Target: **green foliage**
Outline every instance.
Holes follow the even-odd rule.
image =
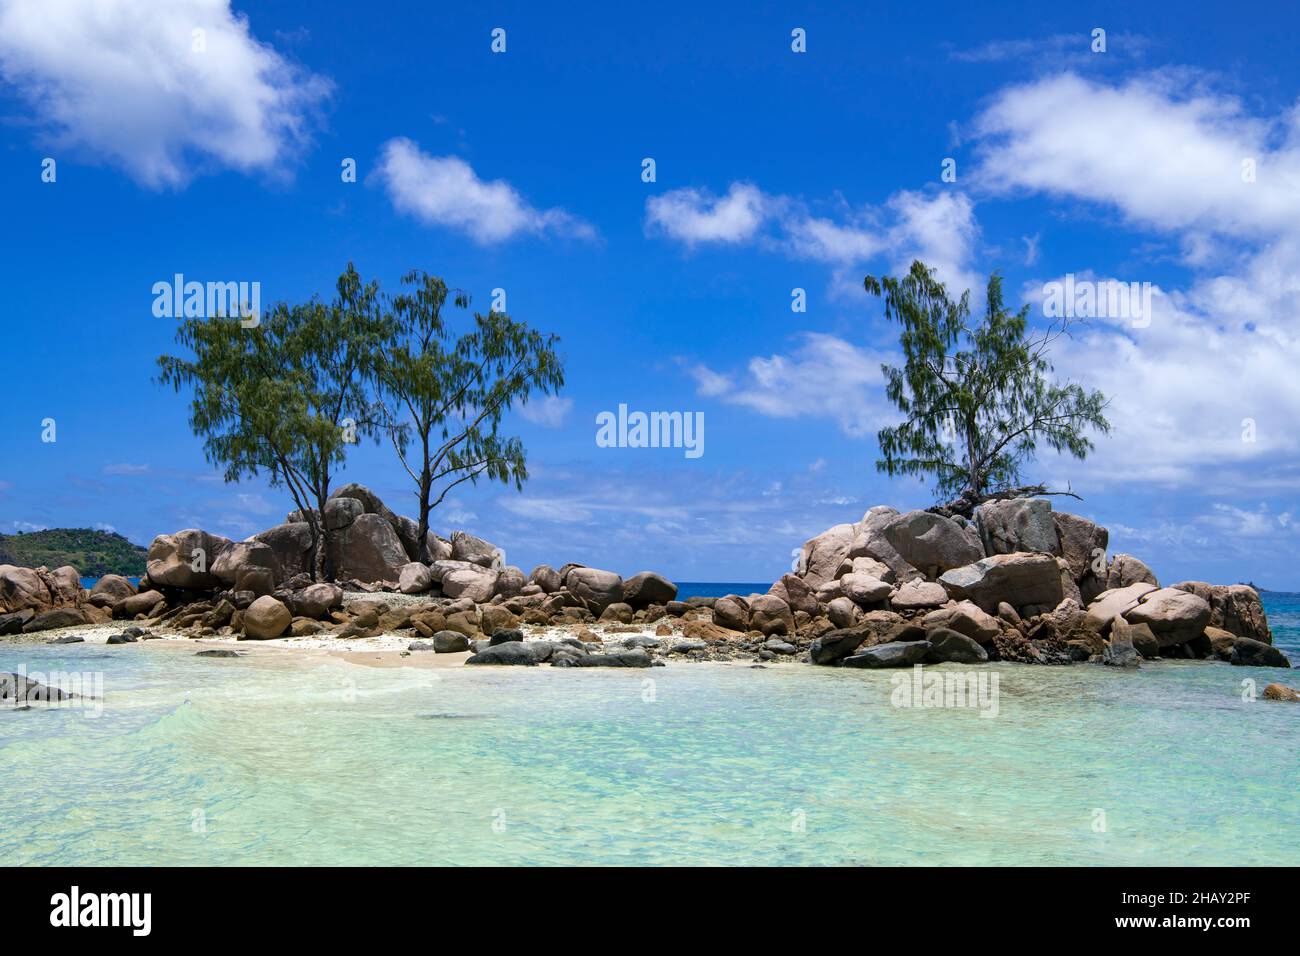
[[[520,488],[528,476],[524,450],[519,438],[499,434],[502,414],[516,403],[525,403],[532,394],[556,394],[564,382],[561,362],[555,353],[558,337],[542,334],[500,312],[474,313],[472,326],[458,333],[447,324],[443,311],[451,294],[444,280],[417,270],[402,277],[403,291],[391,299],[387,315],[389,336],[371,373],[385,407],[385,422],[402,465],[416,485],[422,560],[428,560],[426,535],[430,513],[456,485],[484,477]],[[457,308],[468,309],[468,296],[457,290],[451,300]]]
[[[75,567],[82,577],[97,577],[110,573],[128,576],[141,576],[145,573],[147,550],[116,533],[80,528],[76,529],[50,529],[0,537],[0,563],[28,567],[48,567],[52,569],[67,565]]]
[[[160,381],[178,391],[187,386],[193,389],[189,425],[203,440],[206,460],[223,468],[226,481],[237,481],[266,472],[273,487],[285,487],[311,524],[317,577],[332,578],[327,562],[329,533],[320,526],[318,511],[323,512],[334,474],[344,461],[348,446],[361,437],[377,434],[364,382],[376,361],[387,330],[379,305],[377,284],[363,284],[351,263],[336,285],[336,296],[329,305],[314,299],[302,304],[276,303],[255,327],[244,328],[237,318],[216,317],[187,319],[177,332],[177,342],[190,350],[192,357],[160,356]]]
[[[980,323],[971,325],[968,291],[955,303],[928,267],[916,260],[905,277],[865,277],[866,291],[883,297],[885,317],[902,325],[900,342],[906,359],[902,368],[883,366],[888,397],[906,417],[902,424],[880,430],[878,438],[882,456],[876,468],[890,475],[934,475],[938,496],[959,496],[973,502],[1013,489],[1041,444],[1082,459],[1094,448],[1084,430],[1109,431],[1103,394],[1072,383],[1056,384],[1047,380],[1052,368],[1046,356],[1053,341],[1069,331],[1063,318],[1038,335],[1027,335],[1028,305],[1015,314],[1005,309],[1000,278],[995,272],[988,280],[986,313]]]

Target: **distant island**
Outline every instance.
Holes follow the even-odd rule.
[[[105,574],[117,574],[130,577],[142,576],[145,572],[147,549],[131,542],[118,533],[82,528],[54,529],[0,536],[0,563],[34,568],[42,566],[53,568],[72,565],[84,576],[99,577]]]

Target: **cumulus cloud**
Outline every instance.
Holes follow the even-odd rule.
[[[1247,115],[1240,100],[1194,85],[1190,93],[1179,92],[1189,84],[1186,72],[1164,71],[1138,76],[1121,85],[1105,85],[1070,72],[1003,90],[974,123],[981,158],[973,177],[980,187],[995,193],[1027,191],[1103,203],[1119,209],[1130,223],[1166,230],[1218,233],[1250,239],[1294,233],[1300,218],[1300,111],[1293,109],[1273,118]],[[1254,162],[1255,182],[1243,182],[1243,162]]]
[[[199,171],[215,168],[280,175],[308,140],[315,111],[330,92],[330,82],[297,66],[252,35],[248,19],[231,11],[229,0],[8,0],[0,6],[0,76],[30,103],[38,123],[56,147],[75,151],[122,170],[148,188],[182,187]]]
[[[959,291],[983,286],[970,266],[979,234],[972,201],[961,192],[898,191],[881,207],[850,208],[841,200],[827,201],[839,215],[815,214],[804,201],[792,197],[765,193],[750,183],[734,182],[723,198],[695,188],[676,189],[646,201],[646,231],[661,234],[692,248],[702,244],[738,245],[747,243],[797,259],[820,262],[831,267],[834,289],[860,288],[861,270],[872,260],[884,257],[889,268],[904,272],[916,257],[935,268],[940,278]]]
[[[485,181],[462,159],[452,156],[429,156],[409,139],[398,137],[383,144],[376,174],[396,209],[427,224],[461,230],[482,246],[501,242],[522,234],[547,234],[580,239],[593,239],[597,234],[592,226],[562,209],[539,210],[526,201],[513,186],[504,180]]]
[[[1228,491],[1247,487],[1280,490],[1296,482],[1300,438],[1288,424],[1300,417],[1300,331],[1291,319],[1300,289],[1300,130],[1295,109],[1273,117],[1250,116],[1237,100],[1196,83],[1185,93],[1187,76],[1166,71],[1107,86],[1068,73],[1005,89],[978,119],[980,164],[974,174],[979,189],[994,194],[1038,193],[1087,204],[1129,226],[1155,232],[1182,248],[1190,279],[1180,288],[1156,289],[1150,321],[1145,327],[1103,317],[1060,344],[1054,356],[1058,370],[1111,396],[1109,415],[1116,429],[1085,468],[1095,476]],[[1256,182],[1243,182],[1243,159],[1255,160]],[[1141,282],[1141,274],[1099,278]]]
[[[699,365],[690,369],[701,394],[716,396],[729,403],[746,407],[770,417],[791,418],[806,416],[831,418],[850,436],[864,436],[889,421],[892,417],[884,399],[881,363],[891,356],[857,346],[834,335],[807,332],[790,355],[755,356],[748,361],[742,385],[732,384],[732,379]]]

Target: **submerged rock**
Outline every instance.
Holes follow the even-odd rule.
[[[908,667],[923,661],[933,646],[929,641],[896,641],[869,647],[843,659],[840,664],[845,667],[874,669],[881,668]]]

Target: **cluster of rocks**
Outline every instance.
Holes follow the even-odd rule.
[[[729,595],[714,602],[714,621],[724,627],[807,639],[812,663],[871,668],[946,662],[976,663],[988,660],[1049,664],[1092,661],[1119,666],[1137,666],[1142,658],[1216,658],[1240,665],[1289,667],[1288,659],[1275,646],[1258,593],[1249,586],[1183,582],[1162,588],[1146,564],[1126,553],[1107,557],[1108,530],[1082,517],[1054,511],[1046,499],[1017,499],[985,503],[970,520],[924,511],[901,513],[890,507],[872,507],[859,522],[837,525],[805,543],[795,568],[762,595]]]
[[[646,571],[625,580],[614,572],[575,564],[538,566],[529,573],[503,563],[501,550],[471,534],[456,531],[449,540],[430,533],[424,543],[432,562],[423,564],[416,521],[393,513],[372,491],[356,483],[339,488],[326,504],[322,520],[332,533],[330,561],[341,583],[314,582],[310,525],[296,512],[284,523],[238,542],[195,528],[156,537],[149,548],[146,574],[138,587],[122,576],[106,575],[86,592],[75,568],[31,569],[0,565],[0,633],[27,633],[117,619],[168,628],[195,637],[226,636],[260,640],[329,632],[344,639],[410,630],[414,636],[432,639],[446,631],[473,640],[524,624],[654,623],[676,597],[677,587],[662,575]],[[384,598],[385,592],[420,597],[418,604]]]
[[[34,569],[0,566],[0,635],[119,620],[199,637],[224,636],[255,640],[326,633],[342,639],[409,633],[409,652],[474,652],[468,663],[568,666],[648,666],[661,660],[794,661],[859,668],[994,661],[1051,664],[1091,661],[1126,668],[1152,658],[1214,658],[1240,665],[1289,667],[1273,641],[1259,596],[1251,586],[1181,582],[1162,588],[1147,565],[1129,554],[1107,555],[1108,531],[1083,517],[1055,511],[1045,498],[986,502],[971,518],[873,507],[857,522],[838,525],[805,542],[796,565],[764,593],[678,600],[676,585],[651,571],[625,579],[613,572],[576,564],[523,570],[504,563],[500,549],[465,531],[418,540],[417,522],[395,514],[368,488],[350,483],[331,496],[321,520],[334,533],[330,560],[342,583],[314,582],[310,527],[296,512],[284,523],[238,543],[198,529],[158,536],[149,548],[147,574],[139,586],[109,574],[85,591],[74,568]],[[525,640],[523,628],[564,630],[559,639]]]

